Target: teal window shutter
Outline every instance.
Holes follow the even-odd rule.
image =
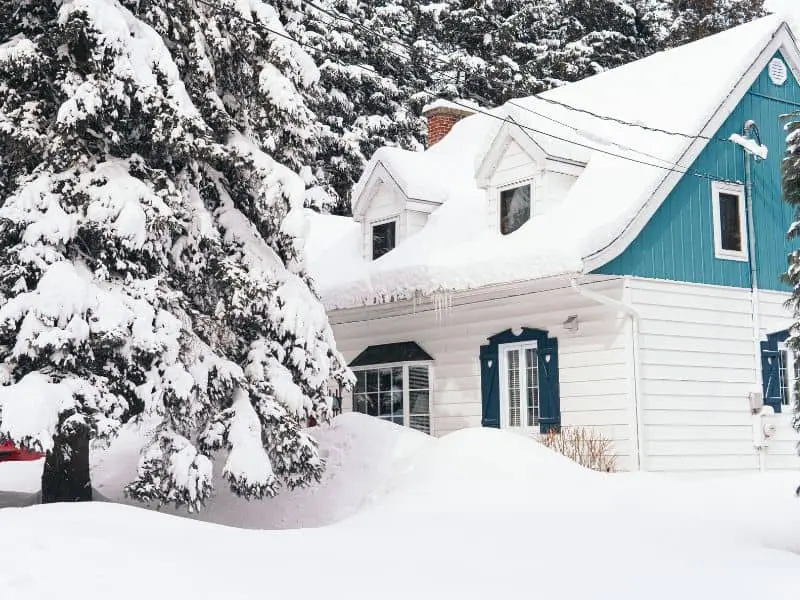
[[[762,389],[764,400],[764,404],[772,407],[775,413],[780,413],[782,409],[781,384],[780,373],[780,353],[778,350],[778,344],[785,341],[788,337],[788,330],[774,333],[767,336],[767,340],[761,342]]]
[[[509,329],[488,338],[489,343],[480,347],[481,388],[482,404],[482,426],[500,428],[500,387],[499,364],[499,347],[504,344],[523,342],[536,342],[537,354],[537,370],[539,378],[539,424],[541,432],[558,431],[561,423],[558,355],[558,343],[556,338],[549,338],[546,331],[524,327],[520,333],[516,334]]]
[[[559,377],[558,354],[558,343],[556,338],[548,338],[538,342],[538,368],[540,375],[540,413],[539,420],[541,433],[547,433],[551,431],[559,431],[561,423]]]
[[[500,428],[499,387],[499,377],[498,354],[497,345],[486,345],[481,347],[480,355],[481,377],[482,407],[482,418],[481,422],[482,426]]]

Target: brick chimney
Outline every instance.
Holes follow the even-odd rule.
[[[427,147],[431,147],[445,137],[456,123],[465,117],[474,114],[474,110],[462,105],[461,101],[457,104],[443,99],[439,99],[423,108],[422,113],[427,121]]]

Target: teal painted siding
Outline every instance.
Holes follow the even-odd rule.
[[[687,174],[683,177],[630,246],[618,257],[594,272],[603,274],[626,275],[738,287],[750,287],[748,263],[717,259],[714,255],[711,181]],[[788,290],[779,278],[786,268],[786,255],[797,243],[786,241],[786,232],[792,220],[792,210],[781,199],[780,166],[785,148],[785,136],[781,116],[800,109],[800,86],[789,71],[788,81],[781,87],[772,84],[765,69],[714,137],[726,138],[733,133],[740,133],[746,120],[753,119],[758,125],[763,143],[769,148],[767,161],[754,162],[752,171],[754,224],[759,285],[762,289]],[[744,182],[745,174],[743,150],[732,143],[714,139],[709,142],[691,168],[723,179]]]

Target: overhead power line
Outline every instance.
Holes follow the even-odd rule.
[[[434,98],[446,100],[473,112],[479,113],[520,128],[524,131],[535,133],[589,150],[638,164],[680,174],[686,174],[709,180],[720,181],[729,181],[710,174],[690,169],[683,169],[672,166],[656,164],[607,150],[566,138],[522,124],[512,119],[495,114],[487,110],[455,100],[450,99],[439,93],[424,88],[420,91]],[[327,58],[335,58],[330,53],[322,52],[316,47],[296,39],[287,33],[276,30],[246,17],[230,9],[218,5],[208,0],[196,0],[197,2],[210,8],[219,15],[234,18],[263,33],[272,34],[295,43]],[[376,75],[381,76],[374,68],[362,65],[348,64],[349,66],[363,69]],[[652,156],[650,157],[673,165],[669,160]],[[636,150],[631,151],[641,154]]]

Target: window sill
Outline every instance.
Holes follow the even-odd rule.
[[[748,255],[744,253],[730,251],[717,250],[715,253],[715,258],[721,260],[743,262],[748,262]]]

